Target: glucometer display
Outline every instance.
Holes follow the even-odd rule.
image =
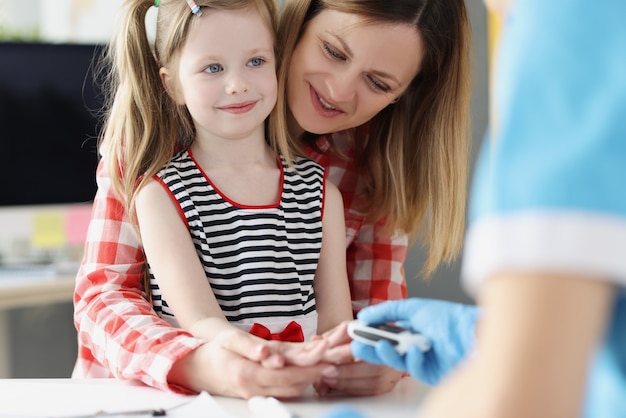
[[[365,324],[357,320],[348,323],[348,334],[355,340],[365,344],[375,346],[377,342],[383,340],[389,342],[399,354],[405,354],[413,345],[423,351],[428,351],[431,347],[431,342],[420,333],[392,324]]]
[[[369,332],[361,330],[356,330],[355,329],[354,334],[360,337],[375,341],[381,340],[385,340],[389,342],[393,345],[397,345],[399,342],[396,340],[379,335]]]

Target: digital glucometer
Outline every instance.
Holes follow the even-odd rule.
[[[348,322],[348,333],[351,338],[362,343],[373,346],[380,340],[386,340],[392,345],[399,354],[404,355],[412,345],[423,351],[428,351],[431,347],[431,341],[421,334],[399,326],[391,324],[386,324],[368,325],[356,320]]]

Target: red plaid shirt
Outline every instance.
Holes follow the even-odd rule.
[[[113,193],[110,177],[101,162],[97,174],[98,190],[94,202],[82,264],[77,276],[74,299],[75,311],[74,319],[78,334],[78,357],[73,374],[75,378],[98,377],[112,377],[141,380],[148,385],[162,389],[183,392],[184,388],[172,386],[167,381],[167,375],[174,362],[204,343],[184,330],[173,328],[155,314],[143,291],[143,271],[145,260],[138,238],[125,210]],[[407,236],[401,235],[390,237],[383,233],[382,225],[365,222],[364,216],[353,208],[359,203],[355,194],[359,181],[352,163],[332,156],[322,155],[308,149],[309,156],[326,168],[328,177],[341,191],[344,202],[347,232],[347,261],[354,312],[366,306],[388,300],[406,298],[406,285],[403,265],[407,252]],[[326,138],[321,138],[319,144],[322,150],[328,146]]]

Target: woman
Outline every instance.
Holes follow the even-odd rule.
[[[270,136],[288,135],[297,140],[305,154],[321,163],[343,195],[347,229],[347,260],[354,311],[385,300],[400,299],[407,296],[403,268],[410,236],[420,231],[430,251],[422,272],[430,273],[443,261],[454,260],[461,246],[464,220],[468,141],[469,67],[470,30],[463,0],[432,2],[411,0],[367,1],[346,0],[334,1],[289,0],[283,9],[279,31],[280,53],[278,114],[270,120]],[[98,176],[99,187],[75,295],[75,322],[80,346],[74,377],[116,377],[138,379],[154,387],[182,391],[206,390],[212,393],[244,397],[255,395],[296,396],[314,381],[324,378],[318,388],[322,394],[334,389],[349,394],[373,394],[391,390],[401,375],[392,369],[344,359],[340,365],[321,364],[309,367],[267,369],[258,364],[269,353],[250,337],[220,338],[207,343],[164,323],[153,312],[143,287],[145,256],[124,207],[111,187],[110,171],[101,163]]]

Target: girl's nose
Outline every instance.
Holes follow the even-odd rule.
[[[226,93],[230,95],[244,93],[248,91],[248,83],[244,75],[240,73],[232,73],[228,78],[227,82],[225,86]]]

